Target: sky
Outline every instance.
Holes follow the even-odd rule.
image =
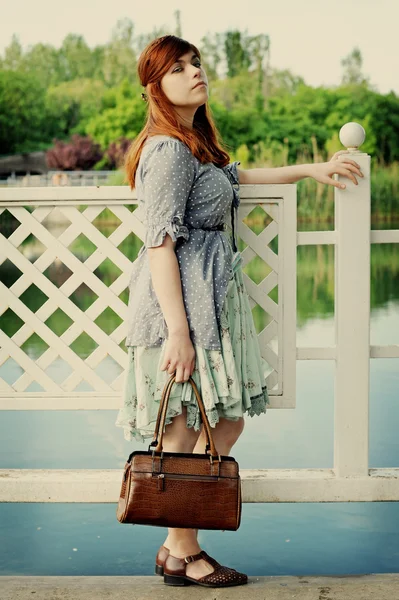
[[[251,35],[266,34],[271,38],[270,67],[280,69],[288,69],[298,76],[302,76],[308,85],[339,85],[343,71],[341,62],[357,45],[363,57],[363,73],[382,95],[393,91],[399,95],[399,0],[225,0],[139,0],[113,0],[109,2],[94,0],[71,0],[67,2],[56,0],[0,0],[0,54],[4,56],[4,49],[10,42],[13,33],[17,34],[24,49],[37,42],[48,43],[58,48],[68,33],[82,34],[89,46],[107,43],[118,19],[128,17],[134,22],[136,34],[151,32],[154,26],[165,25],[170,33],[174,33],[175,20],[174,11],[181,10],[182,37],[201,47],[200,38],[207,33],[238,29]]]

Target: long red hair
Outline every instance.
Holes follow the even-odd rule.
[[[142,86],[145,87],[148,100],[148,109],[146,122],[142,130],[131,144],[126,153],[124,163],[126,175],[125,181],[129,183],[132,190],[135,186],[135,177],[143,145],[148,137],[160,134],[172,136],[178,139],[187,145],[194,156],[202,163],[213,162],[217,167],[222,167],[228,164],[230,160],[229,154],[223,149],[220,135],[214,123],[208,103],[199,106],[194,116],[192,131],[179,122],[172,103],[168,99],[161,87],[161,80],[164,75],[181,56],[191,50],[201,59],[200,53],[196,46],[183,39],[173,35],[165,35],[150,42],[140,55],[137,67],[138,75]]]

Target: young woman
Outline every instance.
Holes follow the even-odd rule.
[[[245,413],[251,416],[264,414],[269,399],[265,379],[269,366],[261,356],[248,296],[244,286],[240,252],[237,248],[235,226],[239,201],[238,184],[277,183],[292,183],[309,175],[322,183],[340,186],[331,176],[334,172],[349,177],[357,184],[353,172],[360,174],[358,166],[353,160],[337,161],[337,152],[329,162],[268,169],[238,169],[239,161],[229,163],[229,155],[223,148],[208,106],[208,82],[199,51],[194,45],[173,35],[166,35],[152,41],[141,54],[138,64],[138,76],[147,93],[141,95],[149,103],[146,125],[128,149],[125,165],[130,189],[136,188],[139,205],[134,213],[146,226],[144,243],[134,263],[130,283],[128,330],[126,341],[128,356],[123,405],[118,414],[116,425],[123,427],[126,440],[152,438],[162,392],[171,374],[176,373],[176,382],[170,394],[164,441],[164,451],[204,453],[205,445],[197,402],[188,378],[192,376],[203,399],[219,454],[228,455],[243,430]],[[175,576],[173,581],[182,585],[189,583],[217,587],[247,583],[247,575],[223,566],[200,549],[196,530],[171,528],[156,557],[156,573]],[[232,239],[226,232],[226,219],[231,213]]]

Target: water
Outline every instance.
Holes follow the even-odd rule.
[[[399,503],[290,503],[244,504],[241,528],[236,532],[201,531],[199,538],[204,549],[220,561],[251,575],[300,575],[399,572]],[[165,529],[121,524],[115,519],[116,504],[98,504],[0,503],[0,575],[153,575],[154,556],[165,535]],[[123,431],[115,426],[116,411],[2,411],[0,423],[0,468],[121,469],[131,450],[147,448],[138,442],[128,442],[123,439]],[[334,361],[297,361],[297,405],[295,409],[269,409],[266,415],[246,419],[245,431],[231,452],[243,468],[333,468],[333,401]],[[334,344],[333,299],[333,247],[299,247],[298,253],[298,346],[325,346]],[[397,359],[371,359],[369,453],[370,467],[399,467],[399,438],[396,431],[399,418],[399,363]],[[399,344],[399,246],[392,244],[372,246],[371,283],[371,344]],[[15,380],[16,366],[10,362],[0,367],[0,376],[7,380]],[[36,357],[43,352],[43,341],[34,338],[27,342],[30,355]],[[83,337],[76,349],[81,356],[91,353],[91,342]],[[90,304],[90,296],[82,291],[74,296],[77,305]],[[16,319],[9,315],[2,322],[2,328],[9,331],[17,326]],[[107,314],[103,324],[111,329],[119,324],[118,317]],[[23,301],[40,304],[37,291],[30,291]],[[1,278],[10,286],[11,268],[0,271]],[[102,275],[112,282],[114,275],[109,265]],[[53,328],[68,326],[59,314]],[[62,381],[64,366],[60,363],[56,369]],[[262,326],[263,315],[257,314],[257,327]]]

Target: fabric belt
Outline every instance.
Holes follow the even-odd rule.
[[[188,229],[198,229],[202,230],[209,231],[226,230],[226,224],[224,223],[219,223],[221,224],[211,227],[194,227],[190,225],[186,225]]]
[[[212,227],[194,227],[190,225],[186,224],[186,226],[189,230],[194,229],[199,229],[207,231],[214,231],[218,230],[227,231],[227,223],[220,223],[219,225]],[[233,251],[236,252],[238,251],[235,235],[235,213],[234,215],[235,208],[233,203],[231,209],[232,230],[233,234],[232,243]]]

